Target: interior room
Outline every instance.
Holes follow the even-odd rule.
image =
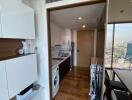
[[[132,76],[131,67],[131,55],[132,50],[131,45],[132,41],[131,37],[132,27],[132,22],[131,13],[130,13],[132,9],[132,2],[128,0],[110,0],[109,3],[108,18],[107,33],[106,37],[105,56],[105,61],[104,65],[106,69],[105,70],[105,92],[104,99],[111,100],[131,100],[131,86],[132,82],[130,77]],[[119,6],[116,6],[117,5]]]
[[[50,35],[49,35],[51,40],[50,44],[51,56],[50,61],[51,59],[51,65],[52,81],[52,95],[54,100],[70,100],[68,99],[79,100],[80,97],[82,99],[80,100],[85,100],[90,99],[89,95],[90,95],[92,99],[92,92],[90,92],[90,66],[93,64],[97,64],[101,66],[101,69],[103,64],[104,51],[105,29],[105,25],[104,27],[105,22],[106,10],[105,11],[106,6],[105,2],[101,2],[103,3],[98,3],[87,5],[82,5],[75,7],[74,6],[65,8],[56,9],[52,9],[49,13],[50,21],[49,20],[50,26]],[[99,93],[101,93],[101,83],[99,83]],[[96,93],[98,94],[97,98],[99,99],[100,98],[100,94]],[[102,82],[102,79],[98,80]]]
[[[0,0],[0,100],[132,100],[132,39],[132,0]]]

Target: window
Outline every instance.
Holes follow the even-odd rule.
[[[113,24],[109,24],[107,27],[107,33],[106,38],[105,51],[105,61],[104,64],[105,62],[105,67],[110,68],[111,68],[112,52],[112,48],[113,34]]]
[[[121,24],[109,24],[107,30],[106,46],[105,54],[106,59],[105,64],[106,67],[119,68],[128,68],[132,67],[131,65],[132,59],[132,23],[125,23]],[[112,37],[114,38],[111,38]]]

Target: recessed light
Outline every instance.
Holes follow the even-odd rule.
[[[78,17],[78,20],[82,20],[82,17]]]
[[[82,28],[86,28],[86,25],[82,25]]]

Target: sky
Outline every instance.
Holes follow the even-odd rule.
[[[122,24],[116,24],[115,27],[115,43],[117,41],[121,41],[122,40],[127,42],[132,40],[132,23],[126,23]],[[113,34],[113,25],[111,24],[109,24],[107,28],[107,43],[110,42],[111,42]]]

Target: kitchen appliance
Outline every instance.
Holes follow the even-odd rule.
[[[52,68],[52,90],[53,96],[54,98],[57,94],[59,89],[59,66],[58,65]]]
[[[71,42],[71,60],[70,62],[71,64],[72,69],[74,65],[74,50],[75,46],[74,42]]]

